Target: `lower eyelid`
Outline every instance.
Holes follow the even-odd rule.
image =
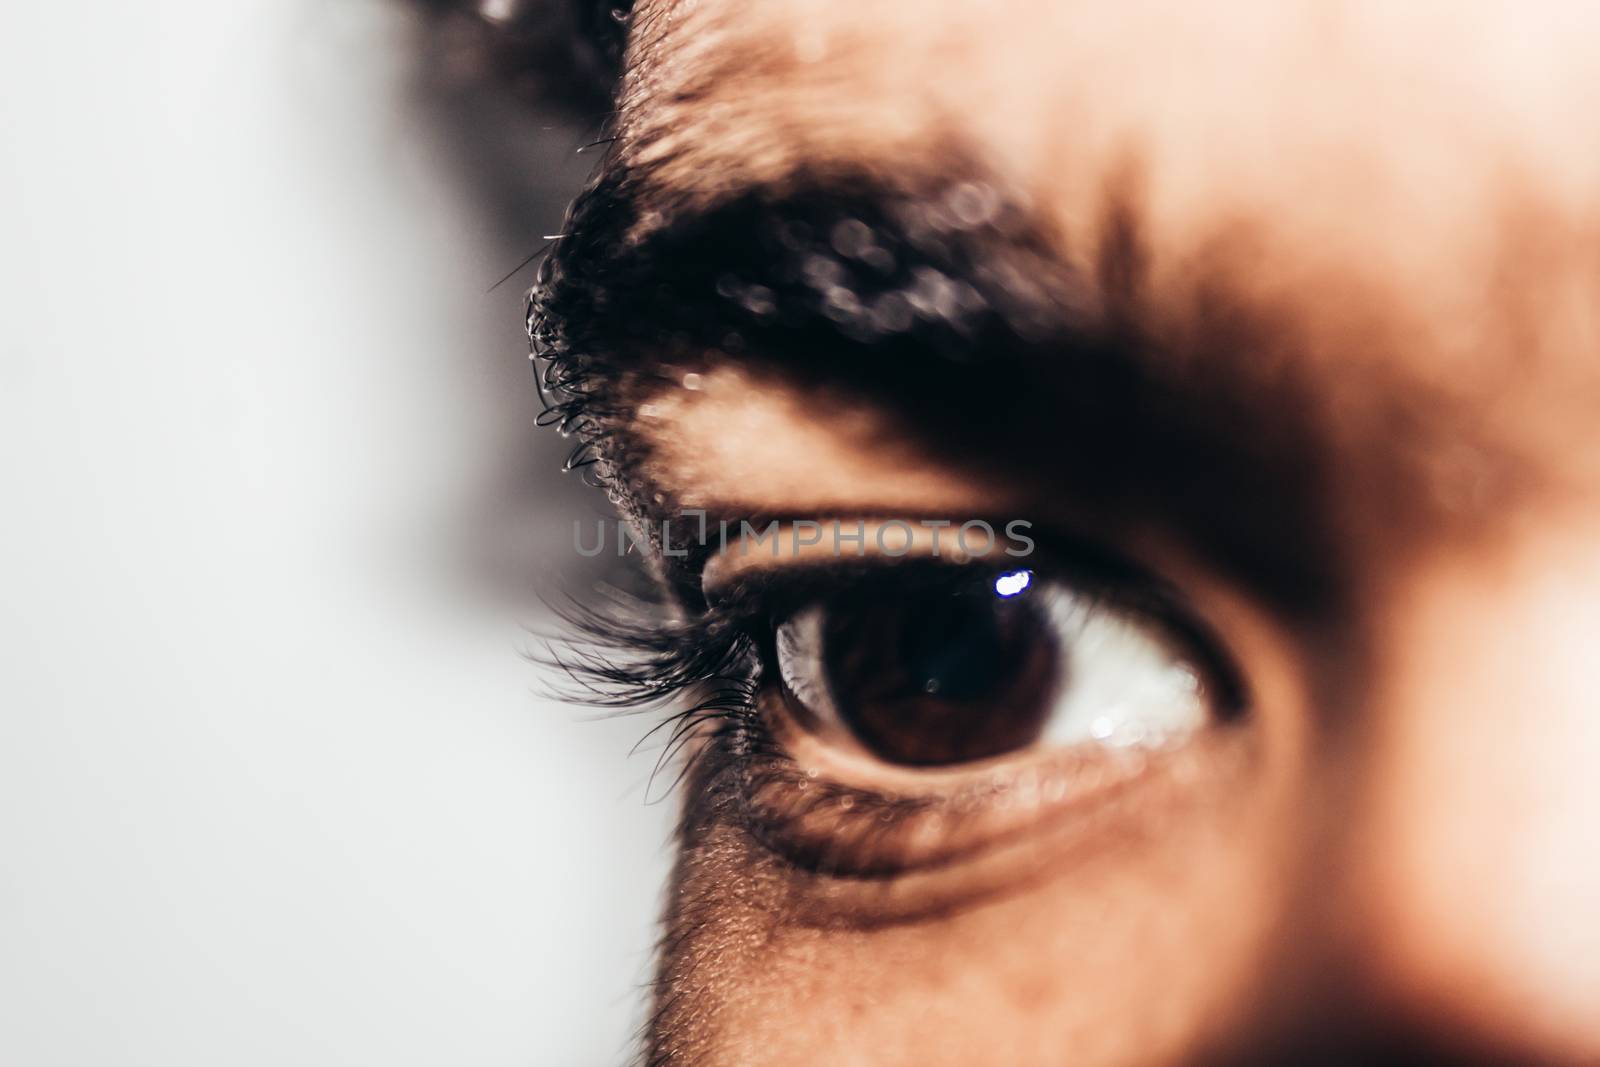
[[[772,733],[771,744],[754,748],[765,755],[749,757],[741,773],[741,807],[747,830],[765,847],[798,868],[836,878],[865,879],[895,877],[910,871],[939,869],[972,861],[1046,825],[1077,822],[1087,826],[1116,802],[1139,798],[1155,782],[1194,781],[1211,777],[1222,754],[1238,748],[1234,730],[1211,743],[1166,750],[1115,750],[1088,746],[1036,752],[1024,758],[1004,758],[986,766],[945,771],[905,770],[887,775],[874,766],[872,788],[844,784],[862,780],[860,758],[841,752],[789,721],[769,703],[782,698],[768,689],[759,698],[758,717]]]

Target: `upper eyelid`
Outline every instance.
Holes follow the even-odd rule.
[[[868,523],[869,550],[861,555],[820,551],[797,556],[786,551],[774,556],[767,549],[738,556],[736,539],[729,538],[725,549],[715,546],[692,570],[707,605],[723,600],[739,586],[762,582],[769,576],[780,578],[803,570],[840,571],[852,565],[874,567],[923,561],[953,565],[989,565],[998,568],[1041,568],[1083,587],[1119,594],[1116,598],[1158,604],[1183,603],[1186,599],[1180,588],[1164,576],[1161,570],[1085,531],[1022,519],[1033,550],[1020,556],[1005,553],[1004,529],[1008,520],[977,514],[970,518],[987,521],[1001,536],[989,554],[964,555],[959,550],[955,530],[963,520],[952,520],[943,515],[909,516],[897,519],[831,514],[764,519],[762,526],[775,521],[784,532],[797,522],[808,521],[826,525]],[[871,522],[920,524],[946,521],[952,525],[941,528],[941,552],[932,553],[932,534],[920,540],[915,551],[898,555],[871,551]],[[1148,595],[1134,598],[1126,596],[1135,589]],[[739,520],[724,520],[735,530]]]
[[[1012,539],[1005,522],[981,518],[954,520],[933,516],[914,518],[887,518],[856,516],[828,516],[816,519],[769,520],[777,527],[775,536],[751,542],[741,537],[709,554],[699,571],[701,590],[708,603],[715,601],[723,591],[760,572],[845,564],[854,562],[936,559],[957,565],[976,561],[1007,562],[1022,567],[1034,550],[1031,536]],[[987,524],[993,534],[982,547],[960,533],[962,522]],[[814,544],[801,544],[799,536],[801,524],[822,528],[822,539]],[[1019,551],[1023,540],[1029,544],[1027,551]],[[903,551],[888,551],[883,541],[890,546]],[[1010,520],[1024,523],[1032,530],[1029,520]]]

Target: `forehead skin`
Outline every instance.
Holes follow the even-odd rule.
[[[1600,10],[1589,6],[1256,2],[1227,6],[1017,0],[994,4],[889,0],[657,0],[640,5],[622,101],[615,162],[644,177],[660,219],[827,163],[937,173],[950,144],[980,161],[1059,243],[1064,260],[1086,260],[1103,241],[1108,196],[1135,200],[1150,290],[1159,294],[1221,264],[1247,300],[1290,306],[1307,327],[1301,360],[1325,364],[1330,384],[1365,361],[1399,368],[1438,392],[1466,396],[1487,432],[1504,431],[1519,452],[1562,458],[1582,482],[1592,458],[1560,445],[1592,413],[1599,383],[1591,356],[1600,337],[1593,291],[1600,274],[1600,130],[1589,120],[1588,102],[1600,98]]]

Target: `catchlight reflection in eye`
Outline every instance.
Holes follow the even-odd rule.
[[[994,582],[994,588],[997,595],[1002,598],[1010,598],[1018,595],[1027,589],[1032,581],[1032,572],[1028,570],[1018,570],[999,575]]]

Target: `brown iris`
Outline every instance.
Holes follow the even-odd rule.
[[[971,762],[1018,750],[1036,742],[1047,722],[1064,667],[1054,633],[1035,595],[1001,597],[987,584],[890,595],[868,583],[851,595],[836,598],[825,606],[820,651],[826,679],[841,721],[876,757],[897,764],[927,766]]]

